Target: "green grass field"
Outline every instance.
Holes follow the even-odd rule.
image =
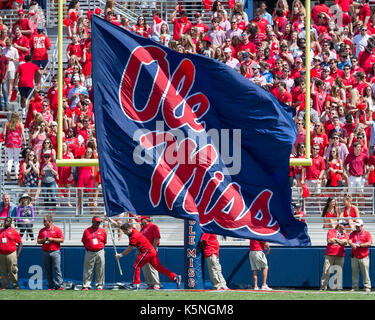
[[[317,300],[375,300],[375,291],[367,293],[361,291],[357,292],[350,292],[346,290],[334,292],[330,291],[323,292],[314,290],[287,290],[283,291],[275,290],[271,292],[256,292],[248,290],[217,291],[199,291],[195,292],[180,290],[165,290],[155,291],[141,290],[137,291],[117,290],[110,290],[98,291],[94,290],[88,291],[77,291],[73,290],[59,291],[33,290],[5,290],[0,292],[0,300],[136,300],[140,301],[147,300],[185,300],[199,301],[222,300]]]

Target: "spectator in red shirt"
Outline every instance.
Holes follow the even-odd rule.
[[[356,89],[361,97],[362,95],[363,97],[365,89],[369,85],[365,82],[366,80],[366,76],[364,72],[356,72],[354,76],[356,82],[354,85],[353,89]]]
[[[370,19],[371,15],[371,9],[369,5],[369,0],[361,0],[359,10],[358,17],[360,21],[362,21],[364,26],[366,26]]]
[[[43,220],[44,226],[39,232],[38,236],[37,243],[42,245],[42,257],[43,263],[47,277],[48,285],[48,290],[64,290],[63,285],[63,279],[61,269],[61,255],[60,251],[61,245],[64,241],[64,237],[61,229],[53,224],[53,219],[51,215],[46,215]]]
[[[177,5],[175,9],[176,10],[171,13],[170,20],[174,26],[173,35],[173,39],[178,41],[181,35],[181,34],[185,34],[190,28],[191,26],[191,22],[187,19],[186,14],[183,10],[179,12],[180,17],[178,19],[177,17],[177,13],[179,10],[179,5]]]
[[[309,189],[312,188],[316,189],[317,192],[319,192],[321,185],[322,180],[326,169],[325,160],[319,155],[320,147],[317,143],[312,146],[312,156],[311,154],[312,161],[312,165],[303,168],[301,182],[302,184],[306,183],[306,185]]]
[[[93,271],[95,270],[95,286],[97,290],[102,290],[104,286],[105,266],[105,253],[104,248],[107,242],[107,235],[105,230],[100,227],[101,218],[97,216],[92,218],[92,226],[84,230],[83,235],[81,240],[86,250],[84,260],[83,280],[83,284],[82,291],[88,290],[91,286],[92,279],[93,275]]]
[[[214,290],[228,290],[225,279],[222,274],[222,269],[219,260],[219,243],[215,234],[211,234],[203,233],[200,240],[199,245],[203,252],[204,257],[207,264],[207,268],[209,273],[210,280]]]
[[[323,266],[323,271],[322,275],[321,280],[320,290],[327,290],[327,287],[330,276],[331,271],[331,267],[335,267],[340,269],[341,273],[337,273],[342,275],[342,269],[344,263],[345,251],[345,247],[348,243],[349,238],[345,231],[345,227],[348,223],[344,220],[339,220],[335,228],[328,230],[327,235],[327,245],[325,254],[325,258]],[[335,283],[335,288],[331,287],[330,289],[342,289],[342,283]]]
[[[80,38],[78,34],[73,34],[72,39],[72,41],[68,46],[66,50],[66,54],[68,61],[72,55],[76,56],[79,62],[81,59],[83,54],[83,50],[82,45],[80,42]]]
[[[317,5],[313,6],[311,12],[311,16],[315,24],[317,24],[319,19],[318,17],[320,12],[323,12],[327,14],[331,17],[330,9],[325,4],[326,1],[324,0],[319,0]]]
[[[285,82],[282,82],[280,79],[280,81],[278,84],[278,88],[279,92],[278,99],[282,102],[290,106],[291,106],[292,102],[292,98],[291,94],[287,91],[287,87]]]
[[[25,62],[24,57],[29,53],[30,49],[29,39],[21,33],[21,28],[17,25],[14,29],[14,35],[15,35],[13,39],[13,47],[17,49],[18,50],[19,58],[19,62]]]
[[[151,33],[151,29],[149,25],[147,24],[144,16],[139,16],[137,20],[137,23],[132,26],[130,30],[130,31],[135,33],[139,35],[144,37],[149,38]]]
[[[25,18],[25,14],[24,10],[20,9],[18,12],[18,19],[14,24],[12,30],[13,34],[15,31],[15,27],[18,26],[21,28],[21,33],[29,39],[34,32],[34,30],[32,24],[29,19]]]
[[[242,51],[248,51],[249,53],[250,58],[254,60],[256,59],[256,47],[253,43],[249,41],[249,36],[247,32],[243,32],[241,36],[241,39],[242,41],[237,50],[237,47],[236,50],[237,52]]]
[[[252,22],[247,25],[246,30],[249,35],[249,41],[253,43],[255,46],[257,51],[258,51],[263,41],[267,41],[267,37],[265,33],[260,32],[259,28],[257,24],[253,22]]]
[[[45,29],[42,27],[38,27],[37,30],[37,34],[33,35],[30,40],[30,45],[32,58],[32,62],[38,66],[39,68],[44,69],[46,66],[48,62],[48,51],[51,47],[51,43],[49,38],[45,33]]]
[[[22,240],[18,231],[12,228],[12,218],[7,217],[4,222],[4,227],[0,231],[0,237],[2,240],[0,243],[0,272],[2,275],[2,289],[9,289],[9,284],[11,281],[13,289],[19,289],[18,276],[18,258],[21,252],[22,248]]]
[[[364,70],[365,74],[369,74],[371,72],[372,68],[375,63],[375,53],[374,55],[375,42],[374,38],[370,38],[367,42],[367,46],[366,46],[364,51],[361,51],[358,56],[358,63],[360,67]]]
[[[353,148],[354,148],[353,152],[350,152],[345,159],[344,164],[346,172],[348,176],[348,187],[354,189],[360,192],[362,192],[365,182],[364,176],[366,172],[366,167],[369,157],[368,155],[361,152],[361,147],[362,149],[361,143],[357,141],[353,143]]]
[[[339,69],[338,66],[338,60],[336,59],[331,59],[330,62],[330,76],[334,79],[336,79],[338,77],[343,78],[344,76],[344,71]]]
[[[18,86],[21,98],[21,106],[24,113],[26,109],[26,100],[30,94],[34,87],[34,79],[36,79],[35,87],[39,88],[42,74],[38,66],[31,62],[31,55],[25,55],[25,63],[20,64],[16,72],[15,86]]]
[[[372,237],[369,231],[364,230],[363,223],[363,219],[357,219],[355,223],[355,229],[349,236],[349,240],[348,242],[351,247],[352,251],[351,265],[352,269],[352,290],[359,291],[359,271],[361,270],[363,281],[364,286],[366,292],[371,292],[370,267],[369,248],[372,244]]]
[[[262,9],[258,8],[255,11],[255,18],[249,21],[249,23],[255,22],[254,23],[258,25],[259,32],[265,34],[266,32],[266,27],[269,23],[267,20],[262,17],[263,13]]]

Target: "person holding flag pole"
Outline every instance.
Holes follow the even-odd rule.
[[[120,230],[129,237],[129,243],[128,248],[121,253],[120,254],[116,253],[114,257],[118,260],[123,257],[127,255],[135,248],[140,252],[136,259],[133,266],[133,271],[132,284],[126,288],[129,290],[139,290],[141,281],[140,274],[141,268],[148,263],[152,266],[159,272],[165,275],[169,278],[176,283],[178,290],[180,288],[181,282],[181,276],[171,271],[162,265],[158,257],[158,253],[148,239],[143,235],[129,223],[125,223],[120,225]],[[109,222],[113,223],[115,225],[119,226],[114,220],[108,217]]]

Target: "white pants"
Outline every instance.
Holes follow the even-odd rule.
[[[350,175],[348,178],[349,193],[350,192],[363,192],[364,184],[365,184],[365,180],[363,176],[354,176]]]
[[[12,169],[13,163],[15,167],[15,172],[18,176],[20,170],[19,165],[19,160],[21,149],[22,148],[6,148],[7,156],[7,171],[10,173]]]
[[[212,256],[206,258],[207,266],[211,283],[214,289],[216,290],[223,289],[227,289],[226,281],[225,280],[222,274],[222,269],[220,264],[219,259],[215,254],[210,255]]]

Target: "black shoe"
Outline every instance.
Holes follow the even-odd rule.
[[[176,275],[175,282],[177,286],[177,289],[180,289],[181,283],[181,275]]]

